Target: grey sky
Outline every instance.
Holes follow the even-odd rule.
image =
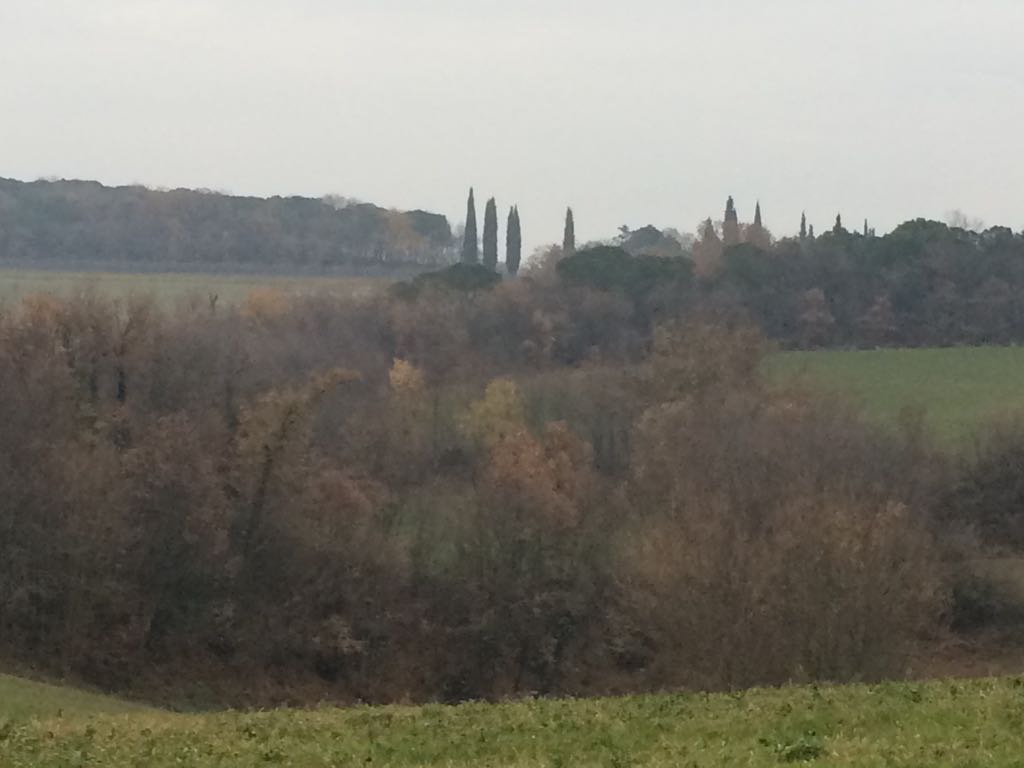
[[[881,230],[917,214],[939,218],[954,207],[992,223],[1024,227],[1024,3],[1019,0],[697,0],[565,1],[506,0],[0,0],[0,176],[96,178],[104,182],[216,188],[243,194],[344,194],[387,205],[433,209],[462,221],[466,188],[473,183],[480,200],[495,194],[501,210],[520,204],[527,247],[560,239],[562,211],[572,203],[580,240],[612,235],[619,224],[672,226],[691,231],[702,216],[718,216],[727,194],[735,195],[743,219],[761,199],[767,225],[780,235],[795,230],[802,208],[819,229],[829,226],[837,209],[856,227],[866,216]]]

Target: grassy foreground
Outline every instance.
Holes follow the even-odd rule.
[[[0,722],[7,720],[23,720],[31,718],[48,719],[66,716],[78,718],[102,714],[111,714],[146,711],[143,707],[114,698],[63,687],[34,682],[0,674]]]
[[[768,365],[770,375],[781,378],[799,377],[852,397],[864,407],[869,415],[884,423],[896,424],[905,407],[924,407],[926,424],[940,441],[949,446],[964,446],[977,431],[1001,415],[1014,411],[1024,413],[1024,347],[956,347],[952,348],[890,349],[855,351],[823,351],[782,353],[771,358]]]
[[[730,695],[669,695],[582,701],[533,701],[501,705],[484,705],[327,709],[246,714],[178,715],[147,711],[127,712],[112,703],[108,714],[101,714],[108,700],[85,701],[83,710],[72,712],[72,702],[84,702],[71,693],[63,717],[30,717],[6,711],[8,681],[0,680],[0,764],[6,768],[100,765],[116,768],[123,766],[354,766],[766,766],[793,764],[849,766],[1024,766],[1024,682],[1018,679],[766,690]]]

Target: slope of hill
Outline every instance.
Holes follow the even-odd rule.
[[[69,693],[63,719],[30,719],[17,715],[0,726],[0,765],[37,767],[77,765],[132,766],[247,766],[266,764],[318,767],[349,765],[398,766],[738,766],[773,766],[784,764],[922,766],[1017,766],[1024,751],[1024,731],[1019,727],[1024,707],[1019,679],[966,682],[796,688],[718,695],[688,694],[577,701],[528,701],[498,705],[399,707],[179,715],[149,711],[101,713],[104,708],[90,704],[74,712],[78,694]],[[5,697],[0,696],[0,724],[4,719]]]
[[[6,720],[23,720],[31,718],[46,719],[66,716],[76,718],[147,711],[144,707],[111,697],[70,688],[40,683],[6,675],[0,675],[0,723]]]
[[[0,178],[0,265],[63,267],[67,269],[189,270],[285,272],[299,270],[375,274],[406,273],[447,262],[452,236],[446,217],[421,211],[399,212],[364,203],[338,207],[325,200],[296,197],[255,198],[181,189],[160,192],[139,186],[111,188],[92,181],[49,181],[23,182]]]

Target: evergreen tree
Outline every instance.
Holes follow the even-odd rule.
[[[864,221],[863,233],[864,237],[868,237],[870,236],[870,232],[869,228],[868,221],[866,218]]]
[[[815,236],[814,227],[813,224],[809,225],[808,233],[808,237],[811,241],[815,239]]]
[[[740,234],[738,218],[733,199],[730,195],[727,201],[723,225],[723,241],[726,246],[734,245],[740,243]]]
[[[769,233],[763,226],[762,215],[759,200],[755,208],[755,214],[753,224],[749,227],[746,238],[748,242],[764,250],[770,249],[771,245],[771,239]]]
[[[574,218],[572,207],[568,207],[566,214],[562,248],[564,256],[572,255],[575,251],[575,241]]]
[[[845,232],[844,228],[842,223],[841,214],[837,214],[835,224],[833,230],[834,234],[840,234]]]
[[[486,202],[483,232],[483,265],[489,269],[496,270],[497,266],[498,246],[498,227],[496,202],[493,197]]]
[[[805,240],[808,235],[806,214],[804,211],[801,216],[801,221],[800,225],[799,236],[800,240]]]
[[[521,259],[521,228],[519,214],[517,206],[513,206],[510,210],[508,220],[506,235],[506,252],[505,263],[508,274],[514,276],[518,273]]]
[[[469,194],[465,227],[464,239],[461,256],[462,263],[467,264],[477,264],[479,261],[479,254],[476,213],[475,208],[474,192],[471,187]]]

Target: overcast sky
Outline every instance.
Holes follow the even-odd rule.
[[[503,0],[0,0],[0,176],[90,178],[109,183],[213,188],[243,194],[343,194],[389,206],[427,208],[463,220],[466,188],[475,185],[479,201],[494,194],[501,210],[519,203],[527,247],[560,239],[563,207],[574,206],[579,240],[611,236],[620,224],[670,226],[692,231],[703,216],[720,217],[726,195],[733,194],[744,220],[760,198],[767,225],[779,235],[795,231],[802,208],[821,230],[841,211],[849,225],[868,219],[882,231],[913,215],[941,218],[954,207],[989,222],[1024,228],[1024,2],[1017,0]]]

